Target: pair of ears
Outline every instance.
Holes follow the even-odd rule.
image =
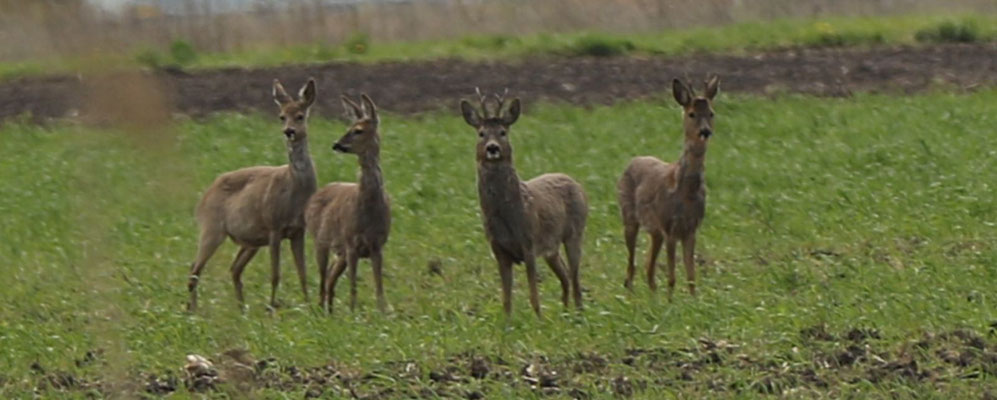
[[[673,96],[678,103],[684,107],[689,107],[697,95],[690,85],[687,85],[677,78],[673,80]],[[712,102],[719,90],[719,77],[715,75],[705,82],[705,88],[704,97]]]
[[[316,86],[314,78],[309,78],[306,84],[298,91],[298,100],[297,100],[302,108],[308,108],[314,103],[316,96]],[[275,103],[280,107],[295,101],[286,91],[279,81],[280,80],[274,79],[272,92]]]
[[[371,99],[367,94],[361,94],[361,100],[360,104],[345,94],[344,93],[341,97],[342,104],[347,114],[355,120],[367,119],[375,122],[376,124],[378,121],[377,110],[375,105]]]
[[[348,96],[344,94],[341,99],[345,109],[357,120],[366,118],[377,121],[377,113],[376,106],[367,94],[361,94],[361,104],[359,104]],[[298,91],[298,101],[300,108],[308,108],[314,103],[316,96],[316,86],[314,78],[309,78],[306,84]],[[281,107],[287,104],[295,101],[286,91],[278,79],[273,80],[273,97],[276,104]]]
[[[489,116],[488,111],[484,99],[481,103],[482,108],[480,111],[476,108],[467,100],[462,100],[460,106],[462,114],[466,123],[474,127],[479,127],[484,124],[486,119],[497,119],[499,123],[505,126],[509,126],[517,121],[521,112],[521,103],[519,98],[514,98],[506,111],[502,111],[502,101],[498,100],[498,109],[495,113],[499,115]]]

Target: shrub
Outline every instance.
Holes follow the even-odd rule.
[[[362,32],[358,32],[353,34],[344,42],[344,46],[349,53],[356,54],[365,54],[369,50],[370,42],[369,35]]]
[[[957,23],[949,21],[930,27],[919,30],[915,35],[915,39],[919,42],[938,43],[971,43],[981,40],[979,31],[976,25],[967,21]]]
[[[172,42],[170,46],[170,54],[172,61],[175,66],[185,66],[190,64],[196,60],[197,56],[196,50],[195,50],[193,45],[189,42],[181,39],[177,39]]]
[[[589,34],[579,38],[571,45],[571,52],[576,55],[580,55],[602,57],[615,56],[624,54],[634,50],[637,47],[629,40],[600,35]]]

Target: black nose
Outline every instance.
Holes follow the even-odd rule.
[[[486,151],[490,153],[497,153],[500,151],[500,147],[496,144],[490,144],[486,146]]]
[[[296,132],[294,128],[287,128],[282,132],[287,136],[291,136],[295,134]]]
[[[338,143],[335,143],[333,146],[333,150],[343,152],[347,152],[348,150],[347,148]]]
[[[701,129],[699,133],[700,136],[705,139],[710,137],[712,134],[712,130],[710,129]]]

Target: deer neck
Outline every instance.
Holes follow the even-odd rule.
[[[313,162],[309,154],[307,138],[294,141],[288,143],[289,170],[293,181],[295,182],[295,188],[300,188],[304,192],[306,197],[311,195],[316,189],[316,174]]]
[[[478,162],[478,187],[481,206],[486,218],[490,215],[498,215],[508,218],[518,219],[523,217],[525,210],[523,198],[523,185],[511,161],[505,162]]]
[[[686,143],[678,164],[678,190],[689,195],[693,195],[699,192],[703,185],[705,180],[705,162],[706,144],[703,142]]]
[[[358,155],[358,159],[360,168],[360,174],[358,186],[361,198],[361,203],[363,207],[369,207],[384,204],[385,196],[383,189],[383,178],[380,163],[379,149],[375,148]]]

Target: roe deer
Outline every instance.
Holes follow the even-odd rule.
[[[513,99],[507,111],[503,113],[504,96],[494,95],[495,110],[488,110],[488,99],[478,91],[481,113],[465,99],[459,103],[465,122],[476,129],[479,138],[476,149],[479,200],[486,235],[498,264],[501,279],[503,307],[506,315],[511,314],[511,295],[514,263],[525,263],[530,292],[530,301],[535,313],[540,317],[540,306],[537,288],[535,257],[543,257],[560,281],[562,289],[562,302],[567,307],[569,302],[569,280],[576,308],[583,307],[579,279],[579,269],[582,253],[582,241],[588,211],[587,200],[581,185],[567,175],[558,173],[545,174],[525,182],[520,180],[513,165],[513,152],[508,136],[509,128],[520,116],[520,99]],[[566,252],[569,268],[565,271],[558,249],[563,244]]]
[[[357,184],[340,182],[330,183],[313,195],[308,204],[305,215],[307,226],[315,244],[315,252],[321,280],[320,304],[331,312],[334,298],[334,290],[338,279],[348,266],[351,289],[350,309],[356,309],[356,271],[359,258],[370,258],[373,270],[378,309],[383,313],[387,308],[382,286],[382,252],[390,231],[390,202],[384,186],[380,163],[380,151],[379,120],[376,107],[367,95],[363,93],[361,97],[362,107],[344,94],[341,101],[353,120],[344,136],[333,145],[333,149],[340,152],[356,154],[360,165],[360,175]],[[329,275],[329,251],[335,251],[337,259]]]
[[[308,299],[304,255],[304,210],[309,198],[316,190],[316,173],[308,150],[307,125],[309,109],[316,99],[316,87],[314,79],[309,79],[299,92],[297,101],[288,95],[280,83],[274,79],[272,95],[278,106],[288,151],[289,164],[281,166],[260,166],[246,168],[223,174],[207,189],[197,207],[196,214],[200,229],[200,240],[196,258],[192,265],[188,286],[190,294],[188,310],[195,311],[197,304],[197,285],[204,266],[226,237],[230,237],[240,248],[230,268],[236,296],[241,308],[244,303],[241,274],[261,246],[269,246],[271,259],[271,280],[272,288],[270,305],[276,308],[276,294],[280,278],[280,247],[282,239],[290,239],[292,252],[306,303]]]
[[[649,156],[637,157],[632,160],[617,184],[618,196],[624,227],[624,233],[628,254],[627,275],[624,286],[632,290],[632,282],[635,271],[634,254],[637,235],[640,227],[649,232],[651,247],[647,261],[646,271],[648,284],[652,291],[656,290],[655,274],[656,262],[663,240],[665,241],[668,261],[668,297],[672,298],[675,282],[675,258],[676,242],[682,240],[683,257],[690,294],[695,296],[694,252],[696,231],[705,214],[705,188],[704,163],[708,140],[713,133],[713,116],[712,101],[718,92],[719,78],[715,76],[706,82],[705,96],[696,96],[691,87],[677,79],[673,80],[673,96],[683,108],[684,150],[678,162],[670,164]]]

